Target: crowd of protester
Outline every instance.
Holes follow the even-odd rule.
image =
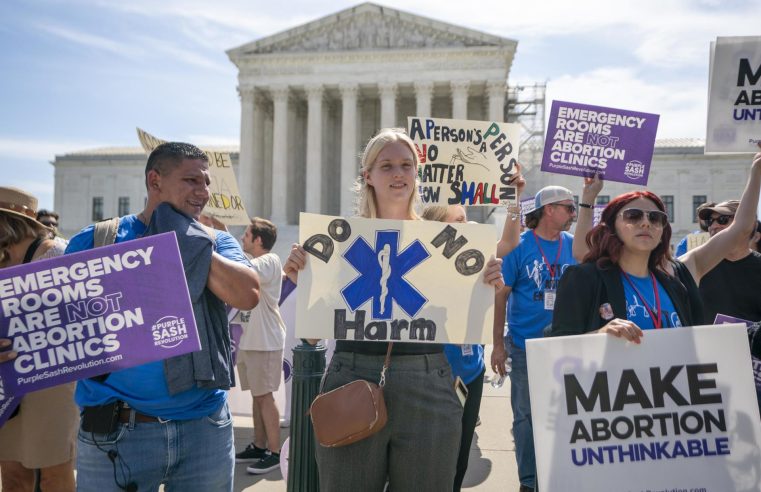
[[[0,465],[4,491],[74,491],[75,455],[79,491],[135,490],[232,491],[235,461],[247,463],[250,473],[266,473],[278,467],[280,444],[278,410],[271,395],[280,385],[285,326],[275,308],[283,274],[296,284],[301,271],[310,259],[302,245],[294,245],[284,265],[271,251],[277,232],[273,223],[256,217],[246,229],[241,245],[216,221],[201,216],[209,197],[209,168],[207,156],[194,145],[172,142],[158,146],[149,156],[144,174],[148,198],[143,211],[112,222],[114,243],[174,230],[183,258],[203,258],[204,268],[185,268],[192,301],[208,314],[198,323],[201,336],[216,337],[220,343],[206,345],[190,363],[156,362],[111,373],[69,384],[24,395],[16,412],[0,430]],[[597,177],[583,179],[580,203],[576,204],[572,190],[552,185],[538,191],[522,232],[517,207],[509,207],[503,232],[480,277],[495,292],[494,345],[489,365],[496,374],[507,375],[506,360],[512,358],[511,385],[512,425],[521,492],[536,490],[536,468],[526,355],[526,339],[601,332],[638,344],[647,343],[647,330],[710,324],[718,313],[761,322],[761,254],[758,250],[761,226],[756,217],[761,181],[761,152],[752,161],[748,182],[740,200],[705,203],[698,210],[701,227],[711,237],[699,246],[672,255],[670,224],[662,200],[650,191],[632,191],[616,197],[605,206],[600,223],[593,225],[593,207],[603,184]],[[315,447],[321,491],[410,490],[460,490],[478,415],[486,368],[484,346],[338,340],[320,389],[325,393],[356,380],[378,381],[388,350],[392,354],[384,389],[390,419],[382,431],[352,445],[334,448]],[[460,206],[421,208],[416,147],[402,129],[383,129],[366,144],[356,185],[358,218],[466,222],[466,210]],[[106,245],[98,239],[102,223],[88,226],[67,242],[56,234],[58,214],[37,210],[37,199],[20,189],[1,187],[0,192],[0,269]],[[237,359],[244,387],[251,390],[255,426],[252,444],[235,454],[227,390],[235,385],[227,316],[222,306],[239,310],[246,326]],[[761,335],[757,324],[747,329],[752,353],[761,357]],[[106,409],[116,416],[113,426],[92,431],[94,421]],[[0,339],[0,364],[16,357],[9,339]],[[469,389],[464,406],[457,397],[452,381],[458,376]],[[520,195],[526,184],[519,167],[511,181]],[[215,373],[213,382],[199,378],[206,369]],[[576,221],[575,236],[567,232]]]

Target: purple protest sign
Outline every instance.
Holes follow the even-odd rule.
[[[181,259],[174,233],[167,233],[0,270],[0,338],[10,338],[19,357],[0,366],[0,400],[49,387],[199,350],[200,344]]]
[[[14,397],[7,397],[7,398],[0,400],[0,426],[1,428],[13,413],[19,404],[18,398]],[[0,387],[0,392],[2,389]]]
[[[754,382],[756,387],[756,391],[760,402],[761,400],[761,359],[758,358],[751,355],[751,360],[754,376]],[[717,314],[714,321],[714,324],[729,324],[738,323],[743,324],[749,327],[755,323],[751,321],[723,314]]]
[[[597,173],[606,180],[646,186],[653,153],[659,115],[553,100],[549,121],[541,169],[552,173],[579,176],[590,176]]]
[[[521,226],[527,226],[525,221],[526,215],[533,211],[535,208],[535,196],[529,196],[531,197],[521,198],[519,203],[520,207],[520,212]]]

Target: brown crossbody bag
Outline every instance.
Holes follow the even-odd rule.
[[[312,403],[309,411],[317,440],[322,447],[341,447],[364,439],[378,432],[387,424],[387,412],[383,394],[386,372],[389,367],[393,341],[388,347],[378,384],[362,380],[353,381],[328,392],[319,394]]]

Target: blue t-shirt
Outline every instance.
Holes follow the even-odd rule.
[[[561,231],[562,248],[558,257],[561,240],[553,241],[544,240],[537,235],[535,240],[533,230],[526,230],[521,236],[519,245],[503,259],[503,273],[505,284],[512,288],[507,316],[510,336],[517,347],[525,350],[525,340],[542,337],[543,329],[552,322],[552,310],[545,309],[544,294],[547,289],[557,289],[557,282],[567,267],[577,263],[572,254],[573,235]],[[551,283],[551,274],[547,262],[551,263],[555,283]]]
[[[621,280],[623,284],[628,320],[632,321],[643,330],[654,329],[653,320],[643,302],[629,283],[622,271]],[[661,328],[681,327],[682,323],[669,296],[661,284],[656,280],[661,307]],[[639,292],[644,298],[653,313],[657,313],[657,307],[651,277],[638,277],[630,274],[629,278]]]
[[[80,407],[101,405],[117,400],[124,401],[141,413],[172,420],[196,419],[211,414],[223,404],[226,398],[226,391],[195,388],[170,396],[165,378],[163,361],[156,361],[146,364],[112,372],[103,384],[86,378],[78,382],[75,394],[75,401]],[[237,242],[229,233],[217,230],[215,251],[225,258],[248,265],[248,261]],[[147,228],[135,215],[121,217],[115,242],[119,243],[142,237]],[[71,239],[66,250],[66,254],[94,248],[94,225],[85,228]]]
[[[484,355],[484,349],[482,345],[476,344],[459,345],[457,344],[446,344],[444,347],[444,352],[452,368],[453,377],[459,376],[465,384],[469,384],[477,378],[485,368]]]
[[[678,258],[683,255],[687,252],[687,248],[688,238],[686,235],[677,245],[675,251],[675,257]]]

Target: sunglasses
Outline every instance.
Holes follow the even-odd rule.
[[[720,225],[726,225],[733,220],[734,216],[728,215],[721,215],[715,218],[709,217],[703,220],[703,221],[707,227],[711,226],[713,222],[717,222]]]
[[[551,205],[566,207],[568,214],[572,214],[576,212],[576,206],[573,204],[566,204],[556,203]]]
[[[635,208],[629,208],[624,210],[619,214],[623,219],[625,223],[632,224],[637,224],[646,216],[650,224],[656,227],[664,227],[668,222],[668,215],[661,211],[656,210],[652,211],[647,211]]]

